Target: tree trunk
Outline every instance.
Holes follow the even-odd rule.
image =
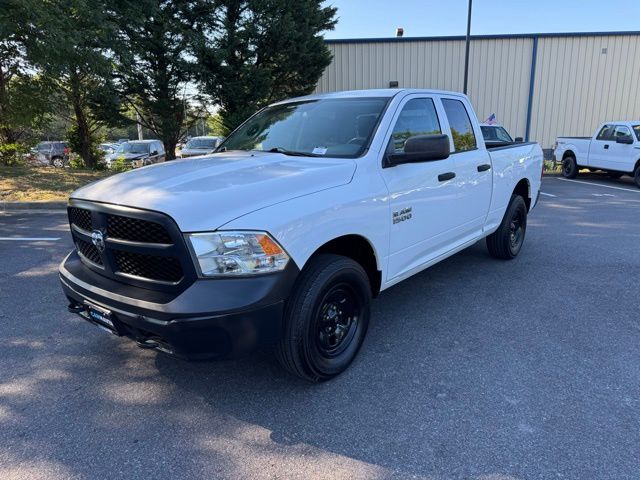
[[[10,108],[9,103],[10,101],[8,91],[8,77],[3,70],[0,64],[0,122],[5,122],[5,123],[0,130],[0,139],[2,143],[11,144],[17,142],[17,135],[7,122],[9,121],[9,110]]]
[[[166,160],[172,160],[176,159],[176,153],[175,153],[177,142],[174,138],[169,138],[171,139],[164,139],[163,141],[164,149],[165,147]]]
[[[93,156],[91,149],[91,136],[86,115],[84,108],[79,82],[72,82],[72,87],[71,92],[77,131],[79,151],[78,153],[83,160],[87,168],[94,169],[98,166],[96,160]]]

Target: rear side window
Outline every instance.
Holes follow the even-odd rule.
[[[443,106],[449,122],[454,145],[454,151],[459,152],[473,150],[477,148],[477,144],[471,121],[467,111],[463,103],[459,100],[447,99],[442,99]]]
[[[614,129],[614,125],[604,125],[598,134],[596,138],[598,140],[604,140],[602,141],[609,140],[611,137]]]
[[[441,128],[432,98],[422,98],[409,100],[404,106],[397,120],[392,133],[393,148],[396,153],[400,153],[404,151],[404,146],[408,138],[420,135],[437,134],[441,134]]]

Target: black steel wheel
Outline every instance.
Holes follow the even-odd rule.
[[[367,275],[360,264],[349,258],[331,254],[322,254],[311,259],[302,271],[286,307],[282,337],[276,348],[276,356],[284,368],[295,375],[314,382],[327,380],[343,372],[353,360],[361,347],[367,330],[370,313],[371,289]]]
[[[513,259],[518,255],[523,245],[525,237],[527,224],[527,208],[524,199],[518,195],[512,195],[509,205],[501,223],[497,230],[487,237],[486,241],[488,250],[493,257],[501,259]]]
[[[578,175],[579,169],[575,157],[568,155],[562,161],[562,175],[566,178],[570,179],[574,178]]]

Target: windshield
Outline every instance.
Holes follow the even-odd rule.
[[[632,127],[635,135],[638,141],[640,141],[640,125],[633,125]]]
[[[388,98],[343,98],[339,99],[324,99],[295,102],[272,106],[260,111],[232,133],[221,146],[221,150],[244,150],[279,151],[283,153],[316,156],[356,158],[361,155],[371,139],[378,121],[388,102]]]
[[[122,144],[117,148],[117,153],[126,153],[137,154],[148,153],[150,144],[146,143],[136,142],[127,142]]]
[[[200,138],[196,138],[188,141],[185,148],[198,149],[214,149],[216,146],[217,138],[206,139]]]

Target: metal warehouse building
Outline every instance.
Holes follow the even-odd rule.
[[[470,51],[468,93],[481,121],[492,113],[513,135],[540,142],[543,148],[550,148],[558,135],[586,136],[591,134],[599,123],[608,120],[631,120],[640,118],[640,97],[636,90],[640,72],[640,32],[608,32],[602,33],[471,36]],[[397,83],[399,87],[463,91],[465,37],[435,37],[417,38],[326,40],[334,58],[318,83],[317,92],[325,92],[355,89],[386,88]]]

